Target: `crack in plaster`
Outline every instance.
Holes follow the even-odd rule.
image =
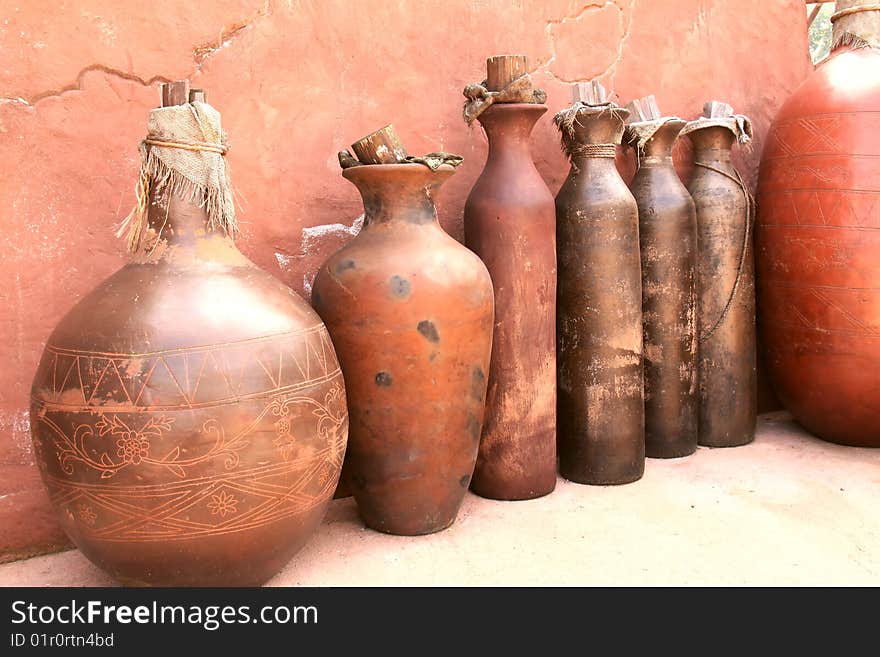
[[[233,24],[223,29],[216,40],[194,46],[193,51],[193,57],[197,65],[196,71],[200,71],[203,63],[218,51],[228,46],[245,30],[250,27],[258,20],[269,15],[271,10],[271,1],[267,0],[251,17]]]
[[[622,60],[624,48],[630,37],[634,20],[637,0],[630,0],[629,11],[629,16],[624,28],[623,34],[618,44],[618,49],[616,58],[605,70],[602,75],[609,75],[609,84],[610,94],[614,94],[615,90],[614,86],[617,72],[617,68]],[[623,21],[622,8],[621,13],[620,20]]]
[[[614,81],[618,65],[622,59],[624,47],[630,36],[634,16],[636,0],[630,0],[628,18],[624,18],[625,9],[613,0],[607,0],[603,3],[591,2],[580,8],[577,12],[555,19],[548,19],[545,24],[545,32],[547,36],[550,50],[550,56],[546,61],[538,63],[529,73],[535,73],[541,69],[555,80],[562,83],[570,84],[578,82],[587,82],[593,79],[598,79],[610,75],[609,88],[609,95],[614,94]],[[554,26],[566,23],[579,21],[587,14],[604,9],[613,5],[619,12],[618,18],[622,31],[622,35],[619,41],[615,58],[601,73],[594,76],[568,79],[554,72],[551,67],[557,58],[556,47],[556,37],[553,30]]]
[[[100,63],[96,63],[87,66],[79,71],[74,82],[55,89],[45,91],[28,98],[18,95],[0,96],[0,104],[16,104],[30,107],[47,98],[61,96],[68,92],[83,90],[84,77],[90,72],[99,71],[107,75],[148,87],[158,82],[171,82],[170,78],[163,75],[155,75],[145,79],[135,74],[126,72]],[[218,51],[228,46],[244,31],[260,19],[271,14],[271,0],[268,0],[248,19],[234,23],[228,27],[224,27],[216,40],[193,46],[192,51],[195,67],[186,79],[190,79],[200,72],[204,63]]]
[[[92,64],[82,69],[78,74],[75,81],[58,89],[54,89],[39,93],[29,98],[18,96],[5,96],[0,98],[0,102],[21,104],[27,106],[34,106],[40,101],[50,97],[57,97],[71,91],[81,91],[84,78],[89,72],[98,71],[110,76],[137,83],[143,86],[151,86],[157,82],[168,82],[169,78],[159,75],[153,76],[146,80],[134,74],[125,72],[102,64]]]

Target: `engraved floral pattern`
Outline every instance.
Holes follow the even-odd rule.
[[[136,465],[140,463],[142,459],[148,457],[150,444],[146,438],[136,432],[126,431],[121,434],[120,439],[116,441],[117,448],[117,455],[122,458],[123,462]]]
[[[81,521],[90,527],[94,525],[98,516],[89,504],[80,504],[78,507],[78,515]]]
[[[218,515],[224,518],[228,515],[236,514],[238,501],[235,496],[222,490],[218,495],[211,495],[211,501],[207,503],[212,515]]]
[[[270,407],[272,413],[279,418],[274,424],[276,432],[276,438],[273,443],[278,449],[283,460],[288,462],[297,444],[296,439],[292,432],[291,415],[291,408],[297,405],[304,405],[313,407],[312,414],[318,417],[317,431],[319,439],[331,442],[335,446],[331,439],[340,426],[346,421],[347,415],[344,403],[344,393],[342,387],[335,384],[326,394],[323,403],[308,397],[293,397],[286,399],[277,399],[273,401]],[[334,452],[331,456],[334,463],[339,455]]]
[[[249,443],[245,436],[254,426],[231,438],[227,437],[222,425],[214,419],[205,420],[201,428],[202,435],[210,439],[210,447],[207,452],[188,458],[183,457],[179,446],[174,447],[162,457],[154,455],[157,445],[154,441],[170,430],[175,419],[162,415],[150,418],[138,430],[132,427],[116,414],[101,415],[95,425],[83,424],[76,427],[72,437],[68,436],[54,421],[44,415],[39,419],[56,433],[57,455],[63,471],[71,475],[76,461],[101,472],[101,479],[110,478],[126,467],[147,464],[166,468],[179,477],[185,477],[184,468],[218,456],[223,456],[226,469],[230,470],[239,465],[239,451]],[[109,436],[116,439],[112,450],[97,453],[92,439]],[[111,458],[114,451],[117,459]]]

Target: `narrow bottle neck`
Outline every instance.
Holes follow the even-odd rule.
[[[149,215],[149,224],[159,239],[166,241],[170,244],[193,244],[209,235],[209,218],[206,209],[175,194],[153,191],[150,196]]]
[[[732,155],[730,149],[713,147],[696,148],[694,152],[694,161],[703,162],[709,164],[713,164],[726,166],[732,166]]]
[[[388,165],[365,165],[346,169],[342,174],[357,187],[363,199],[366,227],[398,225],[433,225],[438,224],[434,195],[442,183],[455,172],[452,166],[446,165],[435,171],[420,164],[392,164]]]
[[[579,172],[602,173],[613,170],[616,171],[616,161],[614,158],[604,157],[572,156],[570,159],[573,170]]]
[[[512,130],[486,129],[489,146],[488,156],[490,160],[531,158],[531,147],[530,142],[531,130],[520,129]]]
[[[479,116],[479,120],[487,136],[489,147],[488,157],[490,162],[527,159],[531,162],[531,133],[537,121],[547,110],[546,106],[526,104],[498,104],[492,106]]]
[[[647,154],[643,152],[640,153],[638,164],[639,162],[639,168],[672,168],[674,165],[671,152],[667,153],[657,154],[658,153]]]
[[[367,194],[363,194],[365,211],[365,225],[371,226],[384,225],[423,225],[437,223],[438,219],[435,206],[433,200],[424,189],[414,193],[402,193],[398,190],[386,188],[381,190],[376,190]]]

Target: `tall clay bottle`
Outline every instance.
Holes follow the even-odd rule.
[[[687,124],[681,134],[689,137],[694,146],[694,172],[688,189],[695,203],[698,229],[699,425],[699,444],[711,447],[732,447],[746,444],[754,440],[757,408],[754,268],[754,259],[751,245],[753,210],[751,195],[731,160],[731,149],[736,142],[747,143],[751,138],[751,124],[746,117],[733,114],[732,108],[724,103],[712,101],[705,104],[704,116]]]
[[[655,458],[682,457],[695,452],[698,440],[697,339],[696,311],[697,238],[694,202],[673,168],[672,147],[685,122],[673,117],[662,117],[652,95],[628,104],[631,114],[627,129],[627,139],[638,151],[639,168],[630,186],[639,208],[639,229],[642,271],[645,389],[645,435],[647,456]]]
[[[615,166],[616,145],[620,143],[628,111],[606,100],[604,89],[598,83],[573,85],[573,106],[556,114],[555,121],[562,134],[563,147],[571,161],[571,169],[556,198],[558,276],[557,303],[558,417],[558,448],[561,474],[568,479],[583,484],[620,484],[637,480],[643,475],[645,457],[642,352],[642,294],[639,249],[639,221],[637,204]]]
[[[488,159],[467,200],[464,211],[465,243],[480,256],[491,274],[495,293],[495,324],[486,417],[476,468],[471,486],[474,492],[485,497],[509,500],[532,499],[552,492],[556,479],[556,371],[555,342],[556,268],[554,198],[534,165],[530,151],[530,133],[537,120],[546,112],[544,92],[531,88],[525,56],[503,56],[488,59],[488,77],[483,85],[469,85],[466,89],[465,119],[469,122],[478,117],[489,141]]]
[[[346,446],[347,418],[343,380],[330,339],[320,319],[295,293],[241,255],[232,240],[235,218],[223,155],[226,149],[218,112],[203,101],[188,102],[187,83],[171,83],[163,87],[163,107],[151,111],[148,136],[141,145],[142,164],[137,207],[128,220],[128,238],[136,259],[108,278],[70,310],[50,336],[32,386],[31,426],[38,463],[65,532],[89,559],[126,584],[225,586],[261,584],[284,566],[316,529],[335,490]]]
[[[326,323],[337,349],[345,378],[352,424],[347,459],[350,485],[361,516],[369,527],[392,534],[417,535],[439,531],[452,524],[469,486],[475,463],[484,413],[493,324],[493,294],[490,276],[479,258],[447,234],[437,220],[433,199],[440,186],[452,175],[461,158],[435,153],[422,158],[409,158],[389,125],[352,146],[359,159],[342,152],[343,176],[357,187],[364,201],[365,219],[363,230],[322,265],[314,281],[312,303]]]
[[[827,441],[853,446],[880,447],[880,251],[880,4],[875,0],[838,0],[832,20],[832,52],[782,106],[771,128],[763,154],[758,190],[758,221],[756,241],[759,324],[766,365],[779,398],[800,424]]]

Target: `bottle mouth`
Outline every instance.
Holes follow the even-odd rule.
[[[382,177],[398,177],[402,179],[421,178],[438,178],[445,179],[452,176],[457,169],[449,164],[441,164],[437,169],[432,169],[426,165],[419,163],[394,163],[392,164],[375,164],[355,166],[343,169],[342,174],[345,178],[351,180],[381,176]]]

